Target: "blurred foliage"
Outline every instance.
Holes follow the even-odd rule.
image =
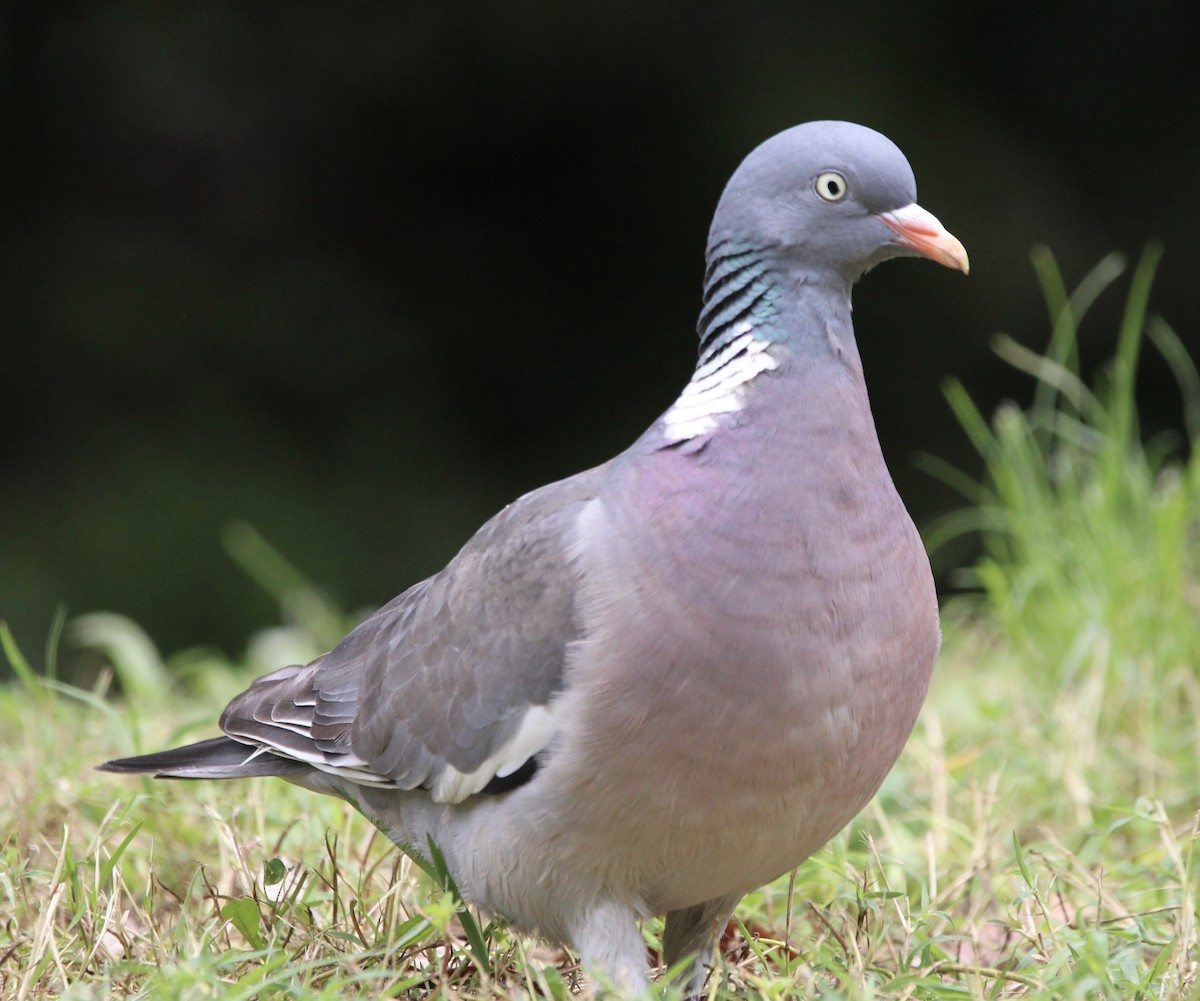
[[[948,382],[946,396],[984,462],[986,474],[981,484],[939,461],[927,458],[924,465],[961,491],[970,506],[933,524],[927,538],[932,547],[965,530],[981,533],[984,553],[963,576],[978,592],[977,608],[1030,686],[1042,686],[1044,696],[1030,703],[1056,732],[1073,736],[1061,766],[1065,797],[1086,815],[1097,768],[1110,768],[1113,748],[1123,752],[1123,770],[1108,779],[1130,796],[1162,796],[1168,788],[1184,803],[1194,803],[1195,718],[1200,708],[1200,461],[1200,375],[1175,332],[1161,317],[1149,313],[1150,291],[1163,248],[1148,246],[1133,272],[1117,334],[1115,355],[1089,385],[1080,370],[1080,326],[1092,306],[1125,268],[1119,254],[1103,259],[1069,296],[1050,252],[1040,248],[1034,259],[1053,325],[1047,348],[1039,354],[1002,335],[995,344],[1002,357],[1037,380],[1032,403],[1025,409],[1006,403],[988,420],[957,381]],[[1163,434],[1145,437],[1140,426],[1134,391],[1147,335],[1174,374],[1187,438]]]

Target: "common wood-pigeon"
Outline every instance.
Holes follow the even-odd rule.
[[[626,991],[645,989],[649,970],[639,919],[665,913],[665,961],[692,956],[691,987],[699,990],[713,959],[714,931],[744,894],[796,866],[846,825],[878,789],[915,725],[939,645],[938,609],[928,558],[881,455],[851,320],[851,287],[866,270],[891,257],[921,255],[966,273],[969,260],[960,242],[916,202],[914,175],[901,151],[883,135],[852,123],[824,121],[794,127],[762,143],[736,170],[717,205],[708,243],[697,369],[677,399],[630,448],[603,464],[515,500],[484,525],[442,571],[406,590],[313,663],[282,668],[255,681],[224,710],[219,738],[162,753],[108,762],[103,769],[180,778],[276,777],[349,800],[401,847],[424,854],[431,838],[465,898],[517,927],[578,948],[585,966]]]

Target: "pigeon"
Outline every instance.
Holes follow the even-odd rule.
[[[664,914],[663,951],[667,966],[687,959],[686,985],[700,991],[715,961],[715,937],[743,895],[793,869],[847,825],[879,788],[914,728],[940,644],[938,604],[927,554],[881,454],[851,319],[851,287],[867,270],[892,257],[921,256],[967,273],[964,246],[916,201],[915,177],[905,156],[887,137],[859,124],[821,120],[795,126],[761,143],[737,168],[718,201],[707,246],[697,365],[679,396],[628,449],[597,467],[522,495],[487,522],[444,568],[377,610],[323,657],[266,674],[230,702],[219,721],[223,736],[161,753],[109,761],[103,770],[197,780],[272,776],[349,801],[405,851],[428,858],[434,845],[464,899],[521,930],[573,947],[597,981],[632,994],[647,990],[652,972],[640,922]]]

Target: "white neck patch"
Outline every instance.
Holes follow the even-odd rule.
[[[685,441],[715,429],[719,415],[740,411],[743,406],[744,386],[760,373],[777,368],[777,363],[767,351],[769,342],[754,337],[752,324],[744,320],[734,330],[735,337],[721,348],[714,356],[698,367],[679,397],[662,418],[664,434],[669,443]]]

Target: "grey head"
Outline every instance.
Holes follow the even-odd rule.
[[[948,233],[934,216],[917,206],[915,177],[905,156],[891,140],[867,127],[841,121],[818,121],[795,126],[765,141],[747,156],[727,184],[715,214],[709,238],[709,262],[731,252],[753,251],[779,265],[787,265],[852,285],[867,269],[894,256],[923,255],[966,273],[968,258],[960,242]]]
[[[733,174],[718,203],[709,237],[703,306],[699,319],[700,349],[695,377],[666,418],[666,440],[676,442],[702,434],[715,427],[716,414],[741,407],[741,387],[759,373],[780,365],[768,346],[781,340],[803,350],[844,358],[856,355],[850,319],[850,288],[865,271],[891,257],[920,255],[965,273],[969,263],[963,246],[934,216],[917,204],[913,171],[897,146],[879,132],[847,122],[819,121],[796,126],[769,139],[752,151]]]

